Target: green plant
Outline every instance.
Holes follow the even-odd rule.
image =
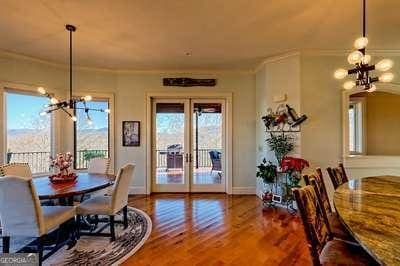
[[[256,174],[256,176],[262,179],[264,183],[274,183],[277,177],[277,166],[273,164],[269,161],[267,162],[265,158],[264,158],[261,164],[257,166],[258,170]]]
[[[94,158],[103,157],[103,154],[102,154],[97,151],[84,150],[83,153],[83,157],[85,161],[89,161],[89,160]]]
[[[281,164],[283,157],[290,153],[293,150],[294,146],[292,137],[289,136],[282,133],[281,135],[275,135],[271,133],[269,139],[267,139],[267,142],[269,146],[271,151],[273,151],[275,155],[279,165],[281,165]]]

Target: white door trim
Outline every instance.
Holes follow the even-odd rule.
[[[226,160],[225,165],[226,171],[225,175],[226,179],[225,184],[225,192],[228,194],[232,194],[232,173],[233,175],[232,166],[232,143],[233,145],[232,136],[232,102],[233,94],[230,92],[223,93],[217,92],[193,92],[171,91],[165,92],[149,92],[145,94],[146,110],[146,125],[145,129],[146,139],[145,147],[146,161],[146,194],[151,194],[152,161],[152,99],[163,98],[186,98],[209,99],[225,99],[225,112],[226,118],[225,123],[225,144]]]

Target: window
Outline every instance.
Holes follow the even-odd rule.
[[[107,113],[93,111],[89,111],[90,121],[86,112],[82,109],[78,109],[76,113],[77,120],[74,127],[75,135],[74,152],[75,150],[75,169],[86,169],[88,166],[88,162],[91,158],[98,157],[109,157],[109,117]],[[102,99],[95,99],[89,103],[90,107],[91,108],[104,110],[109,108],[109,104],[108,100]],[[78,103],[77,108],[84,108],[83,103]]]
[[[48,102],[47,98],[27,93],[11,90],[5,92],[6,114],[6,123],[7,133],[6,137],[7,143],[6,163],[19,162],[28,162],[33,174],[49,172],[49,158],[52,154],[52,115],[39,116],[43,108]]]
[[[364,107],[364,103],[363,99],[351,99],[349,106],[348,112],[349,120],[349,150],[350,154],[362,154],[364,151],[364,147],[363,143],[364,141],[363,128],[364,124],[363,117]]]

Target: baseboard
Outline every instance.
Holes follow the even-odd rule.
[[[255,195],[256,193],[256,187],[233,187],[232,190],[232,194],[241,195]]]
[[[132,195],[145,195],[146,193],[146,188],[143,186],[131,186],[129,189],[129,194]]]

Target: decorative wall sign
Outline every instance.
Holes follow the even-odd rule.
[[[123,121],[122,124],[122,132],[123,146],[136,146],[136,147],[140,146],[140,121]]]
[[[201,86],[215,86],[216,84],[216,79],[202,79],[184,78],[163,78],[163,85],[166,86],[178,86],[182,87]]]
[[[268,132],[299,132],[300,130],[299,125],[307,119],[307,115],[298,116],[296,112],[293,108],[288,105],[280,104],[277,108],[275,112],[269,107],[267,111],[267,115],[263,116],[262,119],[265,125]]]

